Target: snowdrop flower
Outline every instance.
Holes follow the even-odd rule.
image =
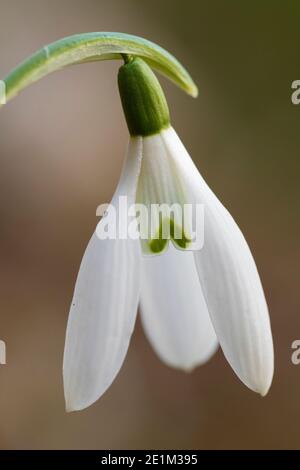
[[[77,280],[68,324],[64,363],[64,376],[67,405],[70,410],[85,408],[99,398],[111,384],[123,363],[134,327],[138,305],[146,334],[159,357],[167,364],[185,370],[190,370],[207,360],[216,350],[217,336],[226,357],[236,373],[247,386],[263,395],[269,390],[273,371],[273,347],[267,307],[256,267],[243,235],[230,215],[205,183],[170,123],[167,105],[159,83],[148,66],[139,58],[130,61],[121,68],[119,74],[119,86],[125,114],[131,136],[126,161],[112,204],[117,206],[120,196],[127,196],[132,203],[137,202],[145,204],[181,202],[182,194],[188,194],[190,203],[203,203],[205,208],[205,243],[200,251],[188,251],[174,242],[165,250],[166,240],[149,240],[142,256],[140,240],[100,240],[94,234],[84,254]],[[152,249],[153,254],[162,253],[157,256],[148,256]]]
[[[134,328],[138,307],[146,334],[158,356],[169,366],[188,371],[207,361],[220,345],[227,360],[241,381],[255,392],[265,395],[271,384],[273,373],[273,345],[267,305],[258,272],[249,248],[239,228],[231,216],[204,181],[171,124],[167,103],[158,81],[148,65],[155,66],[192,95],[196,95],[196,89],[183,68],[165,51],[142,39],[115,33],[90,33],[92,35],[76,36],[45,48],[32,60],[39,70],[28,75],[28,63],[20,67],[5,82],[9,98],[30,83],[52,71],[69,64],[102,58],[125,58],[125,64],[120,68],[118,79],[120,95],[130,135],[129,144],[120,179],[111,204],[120,213],[120,198],[125,196],[130,204],[138,203],[148,207],[154,204],[204,205],[204,245],[197,248],[183,230],[181,238],[174,237],[171,229],[171,242],[162,236],[141,240],[137,238],[123,237],[100,239],[97,233],[106,222],[103,217],[91,238],[84,254],[78,274],[67,327],[63,371],[67,411],[84,409],[96,401],[111,385],[123,364]],[[128,226],[128,220],[121,217],[116,224],[126,233]],[[160,234],[160,220],[155,231]]]

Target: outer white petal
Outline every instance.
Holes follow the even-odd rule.
[[[214,327],[224,354],[238,376],[248,387],[262,395],[266,394],[271,384],[273,375],[273,344],[267,305],[258,272],[249,248],[239,228],[231,216],[209,188],[199,173],[174,130],[171,129],[163,133],[166,146],[176,162],[181,173],[192,188],[195,202],[203,203],[205,207],[205,217],[204,221],[205,235],[204,247],[195,254],[196,265],[203,290]]]
[[[141,314],[143,325],[150,342],[160,358],[168,365],[188,371],[208,360],[216,350],[218,344],[215,332],[211,323],[199,280],[192,252],[179,251],[170,244],[169,249],[161,255],[153,257],[144,256],[142,261]]]
[[[76,284],[67,327],[63,372],[66,404],[68,411],[79,410],[89,406],[99,398],[111,384],[120,369],[126,354],[135,321],[139,295],[140,265],[140,240],[121,239],[111,240],[112,239],[100,240],[95,233],[92,237],[85,252],[80,268]],[[118,195],[128,195],[128,204],[134,203],[138,175],[140,167],[142,142],[140,137],[130,140],[127,159],[124,166],[121,178],[112,203],[118,206]]]

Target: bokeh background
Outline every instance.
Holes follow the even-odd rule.
[[[98,204],[109,201],[118,179],[128,138],[116,84],[117,62],[88,64],[68,69],[50,76],[28,89],[0,111],[0,337],[7,343],[7,365],[0,367],[0,448],[5,449],[94,449],[174,448],[205,449],[300,448],[300,368],[291,363],[291,342],[300,338],[299,289],[299,183],[300,107],[291,103],[291,82],[299,78],[300,7],[298,1],[238,1],[110,0],[0,0],[0,76],[4,77],[17,63],[42,46],[66,35],[90,31],[121,31],[143,36],[158,43],[172,52],[185,64],[199,86],[199,99],[193,100],[165,80],[161,80],[169,102],[173,124],[209,184],[238,221],[251,246],[260,271],[269,304],[274,335],[276,367],[273,385],[269,394],[263,399],[246,388],[235,376],[220,351],[205,365],[188,374],[169,369],[159,361],[144,337],[139,320],[123,368],[110,389],[95,405],[79,413],[65,414],[61,368],[68,310],[80,261],[87,242],[97,222],[95,211]]]

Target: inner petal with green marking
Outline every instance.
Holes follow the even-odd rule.
[[[140,231],[142,250],[144,254],[160,254],[168,248],[169,239],[172,241],[176,248],[183,250],[188,249],[191,244],[191,237],[189,232],[190,222],[184,208],[185,204],[189,203],[187,190],[178,170],[176,163],[169,152],[160,134],[156,134],[148,137],[143,138],[143,155],[139,179],[136,199],[137,207],[142,206],[145,211],[141,214],[142,211],[137,210],[137,218]]]

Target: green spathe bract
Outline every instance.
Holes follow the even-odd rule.
[[[118,80],[120,95],[129,131],[132,136],[147,136],[158,133],[163,129],[169,127],[170,121],[168,106],[162,89],[156,77],[148,65],[141,58],[134,58],[126,63],[119,69]]]
[[[174,220],[172,218],[164,220],[160,225],[158,233],[156,238],[154,238],[148,241],[149,252],[154,254],[158,254],[163,252],[167,246],[170,238],[178,249],[184,250],[188,248],[191,242],[191,241],[186,235],[182,227],[177,227],[177,232],[181,235],[177,238],[175,235],[176,229]],[[169,227],[169,231],[170,237],[165,238],[163,234],[163,224]]]
[[[102,60],[115,59],[122,59],[123,54],[128,54],[132,56],[141,57],[151,67],[163,74],[192,96],[196,97],[198,93],[197,88],[189,74],[181,64],[169,53],[159,46],[145,39],[128,34],[112,32],[94,32],[75,35],[62,39],[42,48],[15,68],[11,73],[4,78],[6,89],[6,101],[8,101],[29,85],[44,77],[50,73],[70,65]]]

